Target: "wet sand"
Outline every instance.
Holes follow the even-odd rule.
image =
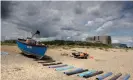
[[[97,48],[75,48],[67,49],[59,48],[56,48],[52,49],[48,49],[48,52],[47,50],[46,55],[51,57],[54,60],[64,62],[62,63],[72,65],[78,68],[84,68],[98,70],[102,70],[105,72],[113,72],[113,74],[116,74],[120,72],[124,75],[124,74],[129,73],[131,76],[132,77],[128,80],[132,80],[133,78],[133,50],[129,50],[127,51],[123,49],[115,49],[101,50]],[[22,55],[20,50],[16,47],[18,46],[5,46],[5,45],[1,47],[1,51],[9,52],[8,53],[8,55],[2,55],[1,58],[1,64],[2,80],[79,80],[83,78],[80,78],[75,75],[71,76],[67,76],[65,75],[61,72],[55,71],[44,66],[40,63],[36,63],[38,62],[33,59],[35,58],[30,58]],[[89,59],[91,58],[85,59],[78,59],[71,57],[70,56],[72,52],[76,52],[74,51],[88,52],[90,56],[92,56],[95,58],[93,59]],[[94,77],[86,79],[88,80],[94,80],[96,76]],[[64,53],[69,55],[67,56],[63,56],[60,54],[65,54]]]

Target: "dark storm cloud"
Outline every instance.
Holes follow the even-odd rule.
[[[10,9],[11,6],[11,2],[7,1],[1,1],[1,18],[4,19],[9,17],[10,15],[11,9],[10,11],[11,7]]]
[[[9,28],[3,28],[6,27],[10,26],[13,28],[18,29],[18,32],[22,30],[30,33],[34,33],[36,30],[40,30],[42,38],[43,37],[52,37],[56,39],[66,39],[79,40],[83,39],[89,35],[97,35],[111,34],[113,33],[113,35],[117,34],[117,31],[114,33],[114,30],[120,30],[118,29],[121,28],[122,30],[126,30],[130,29],[131,31],[133,25],[132,20],[133,22],[133,12],[132,7],[133,7],[131,2],[122,2],[116,1],[118,2],[109,1],[111,2],[103,1],[99,2],[95,1],[79,1],[64,1],[66,2],[60,1],[56,2],[50,1],[12,1],[12,5],[11,3],[5,3],[10,5],[9,6],[4,8],[6,10],[1,13],[7,12],[6,17],[5,16],[6,20],[2,20],[2,23],[7,22],[8,23],[2,25],[2,30],[7,30]],[[123,35],[127,35],[132,36],[131,32],[127,33],[120,34]],[[13,29],[12,30],[12,32],[16,32]],[[14,5],[13,3],[17,4],[18,5]],[[2,33],[5,35],[4,31]],[[7,16],[11,15],[8,18]],[[123,26],[127,26],[126,28]],[[9,8],[11,7],[12,9]]]
[[[75,8],[75,13],[78,14],[82,14],[83,12],[81,8]]]
[[[61,30],[65,30],[76,31],[80,31],[76,29],[77,28],[71,27],[62,27]]]
[[[61,20],[59,17],[56,17],[51,20],[57,22]]]

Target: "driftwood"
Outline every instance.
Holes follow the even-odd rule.
[[[70,54],[66,53],[61,53],[61,56],[68,56]]]

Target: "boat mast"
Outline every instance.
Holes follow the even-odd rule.
[[[36,34],[40,35],[40,31],[37,30],[35,34],[32,35],[31,40]]]

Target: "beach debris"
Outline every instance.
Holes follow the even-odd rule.
[[[94,57],[92,56],[89,57],[90,59],[94,59]]]
[[[130,78],[130,74],[125,74],[125,75],[119,78],[118,80],[128,80]]]
[[[3,55],[8,55],[8,52],[1,52],[0,54]]]
[[[71,71],[67,72],[63,72],[65,73],[63,74],[70,75],[81,73],[89,70],[87,69],[78,68],[78,69]]]
[[[96,72],[96,70],[90,70],[85,72],[84,72],[77,75],[77,76],[82,77],[87,74],[91,74]]]
[[[72,55],[70,55],[70,57],[75,57]]]
[[[119,78],[122,74],[123,73],[119,73],[115,75],[111,78],[108,80],[115,80]]]
[[[101,75],[97,76],[96,79],[97,80],[102,80],[112,75],[113,73],[112,72],[108,72],[108,73]]]
[[[102,71],[97,71],[91,74],[87,74],[82,77],[87,78],[95,76],[99,74],[102,74],[104,72]]]
[[[56,63],[51,63],[43,64],[43,66],[48,66],[48,68],[55,68],[55,71],[61,71],[68,70],[70,71],[68,71],[62,72],[65,74],[69,76],[70,75],[77,74],[77,76],[84,78],[88,78],[98,75],[96,78],[96,80],[101,80],[105,79],[106,80],[106,78],[112,75],[114,73],[110,72],[106,73],[102,75],[100,75],[99,74],[105,73],[104,72],[104,71],[90,70],[81,68],[77,68],[73,66],[65,64],[62,64],[62,62],[54,62]],[[123,73],[119,73],[115,75],[111,78],[107,80],[118,80],[116,79],[121,80],[128,80],[130,78],[130,74],[127,74],[121,77],[120,77],[122,74]],[[20,69],[16,69],[16,71],[22,70]],[[44,62],[40,62],[38,63],[42,63]],[[69,70],[70,68],[71,69],[73,70]]]
[[[21,68],[17,67],[14,68],[15,71],[18,71],[23,70]]]
[[[43,64],[43,66],[55,65],[62,64],[62,62],[58,62],[56,63],[55,63]]]
[[[73,58],[81,58],[79,59],[83,58],[81,59],[87,59],[89,55],[89,54],[82,52],[75,52],[71,54],[75,57]]]
[[[68,56],[70,54],[66,53],[61,53],[61,56]]]
[[[63,73],[69,76],[70,75],[77,74],[77,76],[84,78],[89,78],[94,76],[96,76],[96,78],[94,79],[98,80],[102,80],[105,79],[106,80],[106,78],[112,75],[114,73],[110,72],[107,73],[103,74],[101,73],[105,73],[103,72],[105,71],[98,71],[93,69],[91,70],[81,68],[77,68],[73,66],[65,64],[62,64],[62,62],[57,62],[54,60],[50,60],[46,61],[38,62],[39,63],[43,63],[43,66],[48,66],[48,68],[54,68],[55,71],[61,71],[68,70],[64,72]],[[118,80],[116,79],[121,80],[128,80],[130,78],[130,74],[127,74],[121,77],[119,77],[123,74],[121,73],[119,73],[115,75],[109,79],[108,80]],[[89,57],[92,59],[94,59],[94,57],[92,56]],[[94,60],[98,61],[101,59],[96,59]],[[16,71],[22,70],[20,69],[16,69]],[[80,54],[80,52],[77,53]],[[97,76],[95,75],[99,75],[99,76]],[[51,62],[53,63],[48,63]],[[102,74],[101,76],[100,74],[101,74]]]
[[[64,65],[54,65],[48,67],[50,68],[56,68],[68,66],[67,64],[62,64]]]
[[[84,70],[81,68],[76,68],[75,70],[71,70],[66,72],[63,73],[66,74],[76,71],[81,70]]]
[[[65,67],[57,68],[54,70],[58,71],[61,71],[71,69],[75,67],[73,66],[69,66]]]
[[[45,61],[40,61],[37,63],[48,63],[57,62],[54,60],[49,60]]]
[[[77,51],[75,50],[70,50],[73,51]]]
[[[67,50],[71,48],[68,47],[63,47],[63,49]]]

